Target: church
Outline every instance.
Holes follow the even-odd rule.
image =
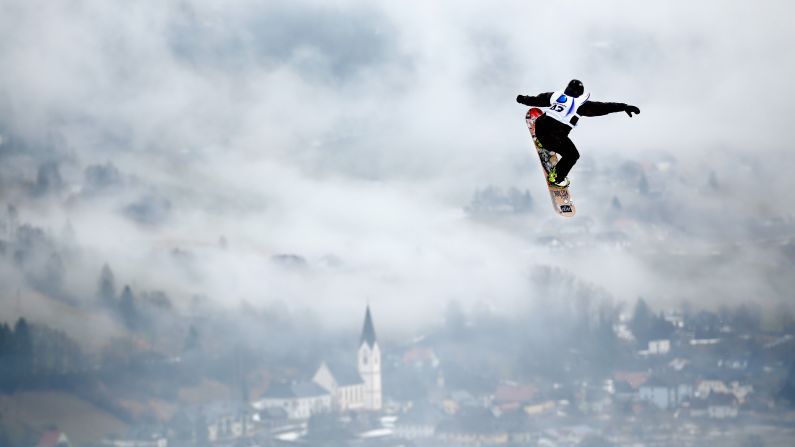
[[[355,364],[330,367],[326,362],[322,362],[310,381],[273,385],[252,405],[259,410],[274,409],[279,408],[284,410],[290,419],[305,419],[316,413],[335,411],[362,410],[378,411],[382,408],[381,354],[378,344],[369,306],[367,306]]]

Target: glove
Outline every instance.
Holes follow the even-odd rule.
[[[524,104],[525,98],[527,98],[526,96],[522,95],[518,95],[516,98],[516,102],[522,104]]]
[[[635,114],[639,114],[640,112],[639,108],[635,106],[627,105],[626,106],[624,111],[631,117],[633,116],[633,112]]]

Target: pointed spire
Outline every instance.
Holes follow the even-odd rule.
[[[370,311],[369,304],[366,309],[366,312],[364,324],[361,337],[360,344],[366,343],[371,348],[375,345],[376,341],[376,336],[374,328]]]

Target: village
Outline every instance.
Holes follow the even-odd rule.
[[[184,409],[166,423],[144,424],[105,437],[97,445],[124,447],[160,447],[190,445],[235,446],[489,446],[631,446],[700,445],[757,446],[789,445],[795,430],[790,421],[792,413],[781,393],[791,392],[792,369],[787,360],[795,344],[793,334],[739,331],[727,324],[703,321],[704,328],[694,328],[678,311],[660,314],[672,330],[669,337],[651,340],[601,377],[577,378],[576,364],[565,364],[559,382],[537,374],[535,380],[492,376],[486,363],[481,371],[459,369],[462,365],[448,366],[443,358],[452,358],[442,345],[438,348],[427,338],[391,351],[382,348],[376,335],[374,316],[368,306],[357,351],[350,356],[351,364],[328,363],[320,358],[318,369],[271,381],[267,388],[248,400],[215,401]],[[69,445],[68,434],[55,429],[43,433],[38,446]],[[614,324],[613,333],[623,346],[635,346],[629,320]]]

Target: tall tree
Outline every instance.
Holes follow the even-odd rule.
[[[107,263],[105,263],[102,268],[98,285],[97,296],[100,302],[110,308],[114,308],[116,304],[116,290],[114,274]]]
[[[783,381],[777,397],[782,400],[786,401],[791,407],[795,407],[795,361],[791,361],[788,369],[787,374]]]
[[[60,191],[64,186],[64,182],[59,170],[58,162],[49,161],[42,164],[38,167],[36,182],[34,189],[34,192],[37,196]]]
[[[9,378],[11,371],[13,356],[13,334],[10,327],[5,323],[0,324],[0,388],[3,388],[9,382]]]
[[[32,373],[33,357],[33,344],[31,330],[30,326],[24,318],[20,318],[16,323],[14,328],[13,343],[13,355],[12,368],[17,378],[24,378]]]
[[[638,183],[638,190],[640,194],[645,195],[649,194],[649,186],[647,178],[644,172],[642,171],[641,170],[640,177]]]
[[[613,329],[614,324],[617,319],[618,310],[607,303],[601,303],[598,308],[598,315],[595,322],[592,325],[583,344],[586,348],[590,359],[593,365],[602,372],[608,372],[613,368],[618,360],[620,350],[619,341]]]
[[[45,263],[43,272],[38,282],[40,287],[46,292],[52,295],[57,295],[61,291],[65,269],[63,261],[60,255],[56,252],[52,252]]]
[[[781,302],[776,305],[774,320],[775,328],[781,332],[795,332],[795,316],[792,307],[782,302]]]
[[[0,416],[0,447],[11,447],[15,445],[8,433],[6,428],[4,423],[3,425],[3,419],[1,414]]]
[[[652,311],[646,302],[642,297],[639,297],[634,309],[632,318],[630,322],[630,328],[633,334],[640,344],[644,345],[648,342],[650,329],[651,328],[655,317]]]
[[[195,326],[191,324],[187,335],[185,340],[184,347],[184,351],[191,351],[199,347],[199,335],[198,331]]]
[[[758,306],[742,304],[734,310],[734,313],[731,324],[737,331],[749,333],[757,332],[761,328],[762,316],[761,308]]]
[[[139,321],[135,298],[129,285],[125,285],[120,298],[119,305],[119,310],[121,317],[128,329],[136,329],[138,325]]]

